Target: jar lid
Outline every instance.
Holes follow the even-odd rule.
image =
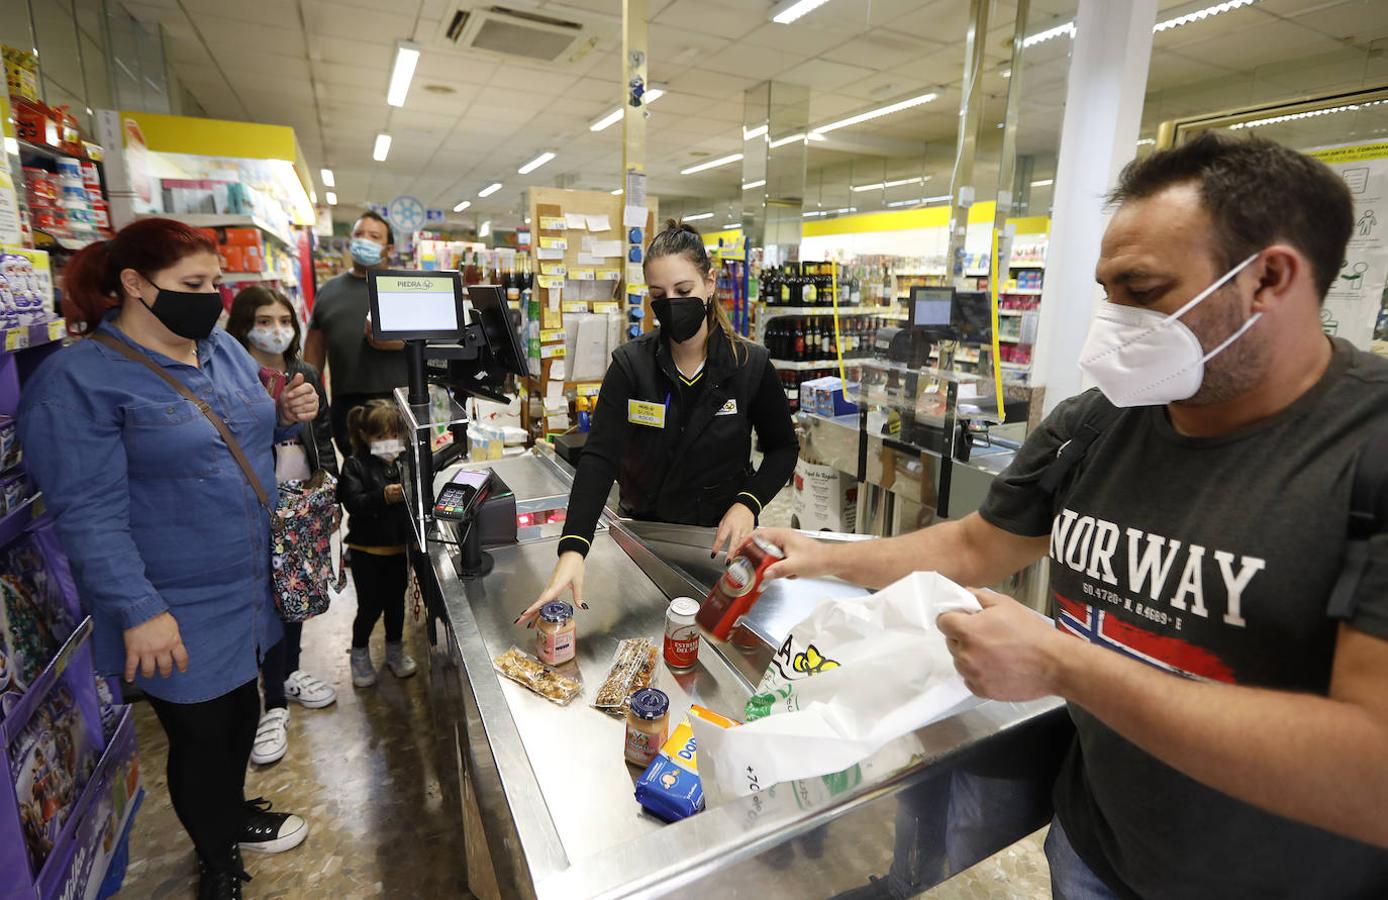
[[[700,602],[692,598],[686,597],[677,597],[671,601],[669,608],[669,612],[674,615],[681,617],[692,617],[696,616],[700,608]]]
[[[643,688],[631,695],[629,703],[631,711],[635,714],[637,718],[651,720],[660,718],[668,713],[669,705],[668,696],[661,690],[654,688]]]
[[[546,621],[560,623],[573,618],[574,612],[572,605],[563,601],[553,601],[540,608],[540,618]]]

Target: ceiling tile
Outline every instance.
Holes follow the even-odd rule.
[[[699,65],[715,71],[752,79],[756,81],[773,79],[808,57],[803,55],[765,48],[753,48],[740,45],[735,45],[725,50],[702,59]]]
[[[779,80],[794,84],[805,85],[818,90],[833,91],[847,84],[858,82],[874,73],[872,69],[832,61],[825,59],[810,59],[785,71],[779,76]]]
[[[305,22],[312,33],[319,36],[343,38],[367,43],[394,46],[396,41],[410,39],[415,25],[415,4],[396,3],[388,10],[379,10],[345,7],[343,3],[320,0],[299,0],[304,9]],[[283,12],[275,20],[286,18]]]
[[[739,96],[746,90],[762,79],[728,74],[701,69],[690,69],[669,81],[669,87],[684,92],[719,99],[731,99]]]
[[[304,43],[297,21],[281,26],[273,26],[236,21],[232,19],[195,13],[192,22],[221,58],[234,59],[236,55],[250,48],[256,52],[269,53],[293,57],[303,57]]]
[[[771,22],[767,22],[750,33],[742,40],[745,44],[757,47],[765,47],[808,56],[817,56],[845,42],[861,29],[837,27],[830,23],[812,22],[802,19],[788,26]]]
[[[731,39],[741,38],[768,20],[764,12],[747,8],[749,4],[741,3],[732,6],[703,0],[675,0],[658,15],[650,18],[652,22],[685,28],[689,30]]]
[[[437,79],[448,81],[458,81],[483,85],[487,84],[500,67],[496,61],[478,56],[469,56],[454,52],[426,52],[422,53],[418,64],[415,77],[422,81]],[[387,57],[386,66],[393,65],[393,60]]]
[[[946,45],[937,42],[895,33],[885,29],[877,29],[865,35],[855,38],[824,54],[825,59],[878,70],[910,64],[926,57],[948,52]]]

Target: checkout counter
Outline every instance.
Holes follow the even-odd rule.
[[[563,462],[539,450],[525,456],[464,467],[491,470],[509,487],[521,522],[516,543],[487,548],[495,563],[487,576],[463,578],[458,543],[430,542],[425,559],[436,645],[430,659],[431,702],[445,746],[437,749],[458,776],[445,801],[456,809],[467,847],[465,879],[478,897],[564,898],[649,896],[806,897],[854,896],[872,877],[892,879],[909,895],[934,885],[1018,840],[1049,821],[1051,782],[1073,730],[1060,702],[988,703],[896,740],[848,776],[782,784],[668,825],[644,813],[632,795],[637,772],[622,759],[624,723],[587,707],[620,639],[663,635],[665,607],[673,596],[704,597],[722,569],[708,558],[711,530],[604,518],[588,557],[584,594],[592,609],[579,615],[578,664],[586,692],[567,706],[557,706],[496,674],[491,660],[514,645],[529,649],[534,633],[512,622],[545,586],[555,559],[558,523],[542,524],[566,503],[572,473]],[[738,720],[772,649],[814,605],[779,596],[774,584],[753,610],[751,628],[766,646],[749,652],[704,636],[696,668],[676,675],[660,665],[655,685],[675,684],[693,701]],[[451,469],[437,475],[440,488],[452,475]]]

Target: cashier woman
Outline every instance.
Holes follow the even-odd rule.
[[[571,588],[575,603],[582,606],[585,561],[599,516],[615,479],[620,487],[620,514],[638,519],[718,528],[710,552],[738,546],[751,532],[762,509],[791,478],[798,453],[798,443],[784,391],[765,348],[738,337],[715,297],[716,277],[698,230],[670,219],[650,243],[643,263],[653,311],[659,327],[616,350],[599,393],[594,421],[576,472],[558,561],[547,588],[516,621],[531,621],[539,608]],[[765,457],[755,470],[750,461],[754,429]]]

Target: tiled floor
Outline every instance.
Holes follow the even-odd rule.
[[[290,748],[285,760],[268,767],[253,767],[248,779],[248,796],[266,796],[279,808],[300,813],[309,820],[312,832],[304,845],[284,855],[247,857],[247,867],[254,879],[245,889],[250,898],[466,897],[461,871],[463,848],[461,826],[453,810],[445,807],[441,780],[451,776],[436,766],[434,725],[427,704],[427,645],[421,627],[407,620],[407,642],[422,668],[414,678],[400,682],[386,672],[377,688],[358,691],[350,686],[347,651],[356,599],[350,593],[334,603],[329,613],[305,625],[303,667],[338,687],[338,704],[318,711],[291,706]],[[130,865],[122,897],[180,898],[193,896],[197,886],[193,850],[170,805],[163,774],[166,747],[163,734],[148,705],[140,703],[135,710],[148,793],[133,830]],[[923,895],[934,900],[1015,900],[1049,897],[1048,869],[1041,848],[1041,831]],[[768,507],[763,523],[786,524],[790,516],[784,495]],[[382,660],[381,630],[378,626],[373,657]]]

